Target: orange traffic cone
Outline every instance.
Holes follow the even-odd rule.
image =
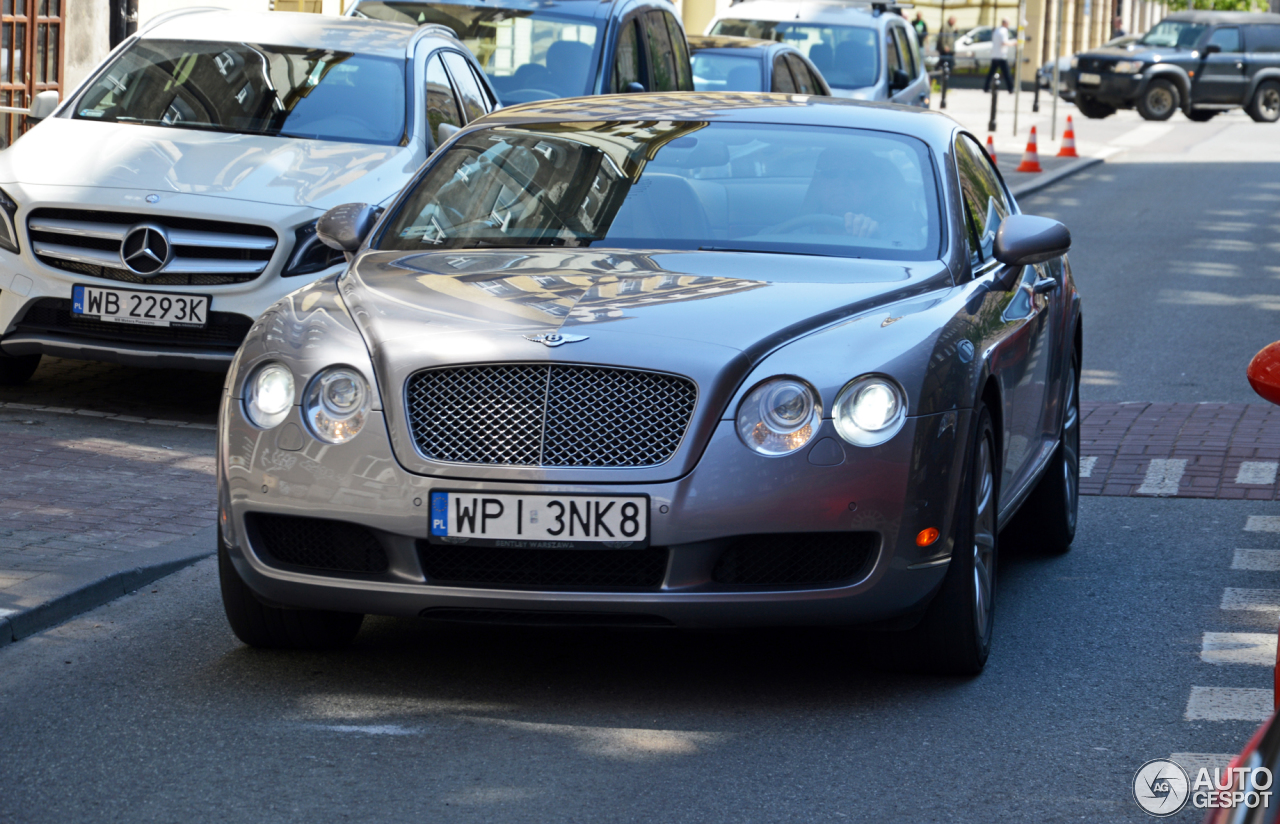
[[[987,152],[993,164],[997,164],[997,157],[992,135],[989,134],[988,137],[986,147]]]
[[[1043,171],[1039,163],[1037,148],[1037,142],[1036,127],[1032,126],[1028,143],[1023,157],[1021,163],[1015,171],[1020,172],[1027,172],[1038,173]]]
[[[1073,158],[1078,157],[1075,145],[1075,139],[1072,118],[1068,115],[1062,145],[1056,157],[1069,157]]]

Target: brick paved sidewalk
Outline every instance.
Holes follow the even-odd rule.
[[[1261,500],[1276,500],[1280,495],[1276,482],[1280,459],[1280,407],[1268,404],[1156,403],[1082,403],[1081,455],[1082,461],[1081,495],[1184,497]]]

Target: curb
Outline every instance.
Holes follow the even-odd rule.
[[[1089,157],[1080,159],[1057,170],[1017,186],[1011,186],[1010,191],[1016,199],[1031,194],[1087,169],[1104,162],[1105,157]]]
[[[42,574],[0,592],[0,604],[13,606],[9,609],[0,608],[0,648],[59,624],[77,615],[107,603],[214,554],[216,541],[216,527],[211,527],[163,546],[132,552],[124,558],[80,564],[67,569]]]

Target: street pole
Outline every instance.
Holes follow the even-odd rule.
[[[1064,0],[1058,0],[1057,7],[1057,27],[1055,43],[1053,70],[1053,83],[1050,92],[1052,96],[1051,135],[1051,140],[1056,140],[1056,125],[1057,103],[1059,96],[1058,91],[1060,87],[1059,68],[1063,32]]]
[[[1018,17],[1016,27],[1015,66],[1013,70],[1015,83],[1014,94],[1013,134],[1016,138],[1018,132],[1018,121],[1021,81],[1022,54],[1024,37],[1024,27],[1023,22],[1024,18],[1025,0],[1019,0],[1017,12]]]
[[[949,67],[947,59],[938,48],[941,71],[941,94],[940,109],[946,109],[946,99],[949,82]],[[935,42],[935,48],[940,40],[942,32],[946,24],[946,0],[941,0],[941,19],[939,25],[937,39]]]

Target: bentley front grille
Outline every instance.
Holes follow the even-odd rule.
[[[253,281],[266,270],[277,244],[276,234],[269,228],[256,225],[118,212],[63,209],[38,209],[28,217],[27,226],[32,250],[42,263],[69,272],[99,278],[149,285],[218,285]],[[121,255],[128,234],[143,227],[155,227],[163,231],[161,247],[169,252],[163,267],[153,274],[151,266],[141,265],[131,270]],[[144,256],[139,263],[148,263]]]
[[[412,374],[406,386],[410,431],[419,452],[428,459],[453,463],[556,467],[644,467],[662,464],[674,455],[690,423],[697,396],[696,384],[686,378],[660,373],[580,365],[508,364],[431,369]]]

